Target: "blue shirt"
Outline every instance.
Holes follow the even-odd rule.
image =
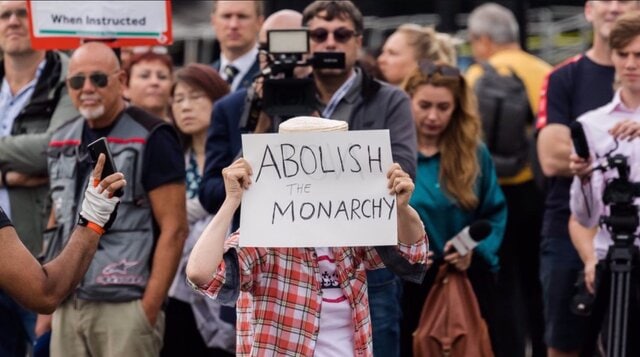
[[[474,210],[468,211],[459,206],[456,201],[446,194],[441,188],[439,180],[440,164],[441,157],[439,153],[429,157],[423,155],[419,153],[415,189],[409,204],[418,212],[425,226],[430,244],[430,248],[434,251],[436,259],[441,258],[445,243],[459,233],[462,229],[480,219],[488,220],[491,224],[492,228],[491,234],[479,244],[474,253],[479,254],[494,271],[498,270],[499,264],[497,253],[502,241],[506,224],[507,210],[505,199],[498,183],[493,163],[489,152],[485,145],[480,144],[477,155],[480,166],[480,173],[476,181],[474,190],[478,198],[478,205]]]
[[[38,80],[46,64],[46,60],[42,60],[37,67],[34,78],[29,82],[14,95],[6,78],[3,78],[0,90],[0,137],[10,136],[12,131],[13,125],[16,118],[19,114],[29,102],[34,91]],[[8,192],[3,186],[0,190],[0,205],[5,211],[8,217],[11,217],[11,209]]]

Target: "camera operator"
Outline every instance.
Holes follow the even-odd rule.
[[[205,145],[206,156],[199,196],[200,201],[205,209],[213,214],[217,212],[225,198],[224,185],[222,175],[222,169],[230,165],[241,153],[241,134],[245,133],[269,131],[272,126],[271,120],[263,111],[258,114],[258,122],[254,127],[250,127],[245,123],[241,123],[247,111],[254,101],[254,97],[261,95],[262,78],[257,78],[249,89],[240,89],[224,97],[215,103]],[[261,49],[266,46],[267,38],[267,31],[279,29],[301,29],[302,14],[292,10],[281,10],[269,16],[264,22],[258,36]],[[267,64],[261,53],[260,58],[260,66],[263,71]],[[237,215],[232,229],[237,230],[239,215]]]
[[[592,315],[591,335],[601,331],[607,344],[608,352],[618,356],[617,351],[627,351],[626,355],[637,355],[638,343],[633,339],[638,329],[638,303],[637,288],[639,284],[634,270],[637,270],[637,248],[633,254],[632,243],[639,247],[638,232],[638,206],[640,199],[640,141],[635,140],[640,134],[640,52],[640,12],[630,12],[618,18],[612,27],[609,39],[618,88],[611,102],[581,116],[578,120],[584,131],[585,143],[581,144],[579,139],[574,142],[577,152],[570,156],[570,170],[575,176],[571,187],[570,206],[572,214],[569,224],[570,231],[580,226],[596,231],[595,239],[589,242],[584,238],[571,237],[584,263],[585,284],[590,293],[596,295],[593,312],[583,306],[576,309]],[[595,272],[600,270],[607,271],[600,286]],[[609,310],[608,319],[603,320],[608,329],[601,328],[600,323],[605,310]],[[586,352],[593,348],[585,341]],[[588,145],[588,158],[585,152],[580,156],[576,153],[586,151]],[[625,281],[625,276],[635,277]],[[630,303],[620,304],[622,300]],[[630,283],[634,288],[625,285]]]
[[[611,102],[582,116],[578,120],[583,126],[591,155],[589,159],[583,159],[573,153],[570,158],[570,169],[575,176],[571,189],[571,211],[573,215],[569,225],[577,223],[585,227],[593,228],[598,225],[600,216],[608,212],[602,198],[607,180],[617,176],[617,170],[591,171],[596,159],[603,156],[618,145],[617,149],[611,154],[621,154],[627,157],[630,168],[629,180],[633,182],[640,180],[640,141],[634,139],[640,135],[640,78],[640,13],[632,12],[619,17],[611,31],[610,44],[612,51],[612,60],[615,68],[619,86]],[[593,244],[596,254],[595,259],[585,259],[590,254],[579,252],[585,261],[585,276],[587,285],[592,291],[594,266],[598,260],[604,259],[608,248],[612,243],[610,233],[605,229],[600,228],[597,232]],[[640,201],[636,198],[636,204]],[[576,244],[579,250],[580,244]]]
[[[572,213],[569,220],[568,227],[572,243],[576,249],[584,266],[583,270],[585,287],[589,293],[595,294],[595,278],[596,266],[599,260],[603,258],[606,253],[606,248],[610,243],[606,245],[597,252],[594,249],[594,237],[597,237],[600,231],[597,220],[592,227],[583,220],[578,220],[576,214]],[[640,135],[640,123],[629,120],[624,120],[614,124],[607,132],[612,139],[621,140],[630,140],[634,139]],[[585,184],[590,183],[593,165],[593,161],[590,157],[587,161],[574,154],[570,155],[570,170],[576,178],[581,184]],[[571,199],[571,207],[572,212],[579,212],[586,211],[588,207],[583,204],[592,204],[581,202],[581,198]],[[580,189],[575,182],[571,190],[572,195],[582,195],[582,199],[585,199]],[[593,207],[589,206],[587,215],[590,220],[592,215],[599,217],[594,211]],[[601,176],[600,190],[604,190],[604,181]],[[593,196],[598,196],[596,191],[592,191]],[[602,231],[608,236],[608,232],[606,229]],[[592,189],[596,185],[590,185]],[[636,141],[635,145],[639,145]]]

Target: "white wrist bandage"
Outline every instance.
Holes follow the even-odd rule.
[[[97,192],[100,186],[93,187],[92,182],[90,182],[85,192],[85,197],[82,203],[82,207],[81,214],[83,218],[100,226],[100,227],[104,227],[114,210],[120,199],[114,196],[109,198],[110,194],[108,191]]]

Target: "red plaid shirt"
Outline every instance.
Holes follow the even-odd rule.
[[[238,248],[238,234],[233,234],[225,243],[225,250],[236,249],[239,262],[241,292],[237,304],[237,356],[270,356],[275,355],[298,356],[313,356],[319,329],[322,294],[320,275],[315,248]],[[341,247],[333,249],[339,283],[351,306],[354,331],[354,356],[372,356],[372,338],[365,270],[385,267],[373,247]],[[411,263],[426,263],[427,246],[426,237],[413,245],[398,244],[399,253]],[[222,263],[212,281],[201,289],[215,299],[226,280],[226,268]]]

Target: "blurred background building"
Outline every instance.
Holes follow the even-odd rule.
[[[508,7],[515,13],[520,25],[522,44],[524,48],[550,63],[555,64],[590,47],[591,30],[583,15],[584,0],[496,0],[496,2]],[[387,36],[403,23],[415,23],[420,25],[435,26],[437,30],[454,35],[460,42],[459,49],[460,65],[464,66],[470,62],[470,51],[467,43],[466,24],[468,13],[477,6],[488,1],[478,0],[354,0],[355,4],[360,8],[365,18],[364,46],[376,56]],[[211,1],[172,0],[174,35],[174,45],[169,49],[177,66],[193,62],[210,63],[220,55],[215,42],[215,35],[210,24]],[[286,8],[302,11],[312,0],[264,0],[266,15],[278,10]]]

